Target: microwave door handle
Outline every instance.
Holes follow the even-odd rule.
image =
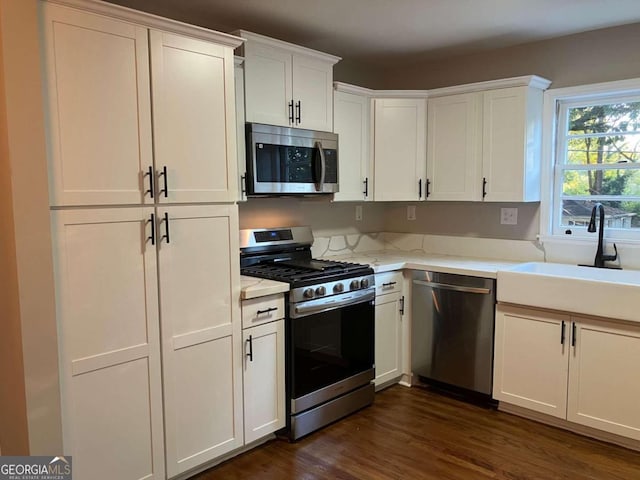
[[[326,166],[326,162],[324,150],[321,142],[316,140],[315,146],[319,151],[321,166],[321,172],[319,181],[316,185],[316,190],[322,193],[325,181]]]

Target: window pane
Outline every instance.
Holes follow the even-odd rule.
[[[562,194],[569,196],[600,195],[619,195],[640,196],[640,170],[628,170],[613,169],[609,170],[564,170]]]
[[[629,102],[627,103],[613,103],[582,107],[572,108],[568,109],[569,119],[569,124],[568,131],[569,135],[578,134],[600,133],[611,132],[630,132],[640,130],[640,102]]]
[[[631,135],[605,136],[597,137],[575,138],[568,140],[568,145],[566,163],[576,165],[599,164],[636,163],[640,161],[640,135],[635,134]]]
[[[640,202],[622,201],[609,202],[603,201],[605,216],[605,228],[640,229]],[[563,200],[562,205],[561,227],[587,227],[589,223],[592,209],[596,202],[591,201]]]

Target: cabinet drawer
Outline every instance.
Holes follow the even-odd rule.
[[[242,328],[247,328],[282,318],[284,317],[284,295],[280,294],[276,294],[242,301]]]
[[[375,274],[376,296],[385,294],[398,292],[402,292],[403,278],[402,272],[398,271],[390,272]]]

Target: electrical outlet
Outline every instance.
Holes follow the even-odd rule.
[[[407,205],[407,220],[412,221],[416,220],[416,213],[415,208],[417,208],[413,205],[409,205],[408,207]]]
[[[363,206],[360,205],[356,206],[355,215],[355,220],[358,221],[362,221],[363,219],[363,212],[362,207]]]
[[[517,225],[517,218],[518,208],[501,208],[500,224],[505,225]]]

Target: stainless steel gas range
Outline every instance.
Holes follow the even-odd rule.
[[[241,274],[290,283],[290,290],[287,296],[287,310],[285,326],[287,410],[287,432],[290,439],[295,440],[372,403],[374,395],[374,313],[375,288],[373,270],[367,265],[313,259],[311,253],[313,238],[310,227],[291,227],[285,228],[241,230],[240,249]]]

